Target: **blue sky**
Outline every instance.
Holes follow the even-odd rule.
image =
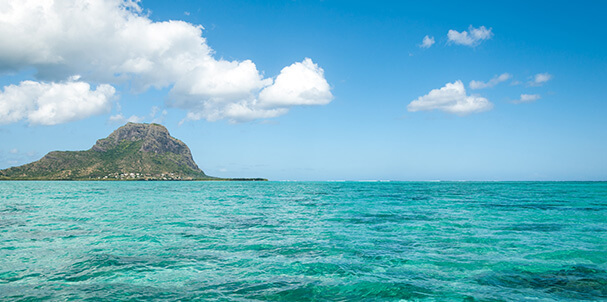
[[[131,2],[91,0],[87,2],[56,1],[43,8],[37,1],[0,4],[0,168],[28,163],[53,150],[85,150],[130,119],[145,122],[160,122],[190,147],[197,163],[209,175],[227,177],[264,177],[275,180],[607,180],[607,22],[602,14],[607,8],[604,2],[523,2],[493,3],[468,1],[460,3],[431,2],[281,1],[151,1]]]

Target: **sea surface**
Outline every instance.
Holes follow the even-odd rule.
[[[60,182],[0,182],[0,301],[67,300],[116,301],[126,300],[183,301],[578,301],[607,301],[607,182]]]

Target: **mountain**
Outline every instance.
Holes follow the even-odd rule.
[[[11,180],[21,179],[26,180],[223,180],[208,176],[200,169],[194,161],[187,145],[181,141],[172,137],[164,126],[155,123],[149,124],[129,123],[114,131],[106,138],[98,140],[91,149],[83,151],[54,151],[47,154],[40,160],[21,166],[0,170],[0,179]]]

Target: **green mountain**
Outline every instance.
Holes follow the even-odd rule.
[[[219,179],[208,176],[197,166],[192,157],[190,150],[185,143],[172,137],[164,126],[157,124],[145,124],[129,123],[114,131],[106,138],[98,140],[91,149],[83,151],[54,151],[47,154],[40,160],[21,166],[0,170],[0,180],[118,180],[206,180]]]

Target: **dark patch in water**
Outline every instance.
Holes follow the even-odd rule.
[[[607,208],[603,208],[598,206],[594,207],[572,207],[568,209],[572,210],[585,211],[594,212],[598,212],[607,210]]]
[[[548,232],[561,231],[564,227],[565,226],[561,224],[541,223],[523,223],[519,224],[515,224],[509,227],[506,227],[505,230],[518,231],[522,231],[543,232]]]
[[[12,301],[38,301],[42,300],[63,301],[155,301],[197,301],[210,299],[225,298],[225,296],[216,292],[200,292],[195,289],[186,289],[179,287],[159,287],[122,283],[74,283],[67,287],[60,283],[52,282],[48,282],[37,286],[21,285],[5,288],[5,291],[0,291],[0,298]]]
[[[324,196],[331,195],[330,193],[326,192],[309,192],[305,194],[311,195]]]
[[[525,271],[520,271],[492,272],[478,278],[477,281],[480,284],[498,287],[517,288],[526,288],[543,291],[547,293],[574,299],[585,299],[594,300],[598,298],[607,298],[607,273],[601,270],[589,267],[581,266],[574,266],[569,268],[556,271],[549,271],[542,273],[537,273]]]
[[[18,226],[24,226],[25,224],[24,222],[16,219],[3,219],[1,220],[0,221],[0,229],[8,228]]]
[[[305,284],[301,284],[298,286],[292,285],[288,288],[269,294],[247,296],[247,298],[262,300],[279,301],[355,301],[366,300],[373,301],[407,299],[405,300],[425,298],[433,296],[430,290],[407,283],[401,282],[362,281],[353,283],[332,285],[319,284],[318,282]]]
[[[356,224],[369,224],[396,223],[402,223],[408,221],[428,221],[432,220],[428,215],[411,213],[363,213],[361,214],[356,214],[351,217],[343,217],[330,219],[328,220]]]
[[[84,281],[104,276],[108,276],[123,271],[139,271],[139,272],[151,270],[144,259],[135,257],[121,257],[108,254],[99,254],[88,257],[88,259],[76,262],[64,270],[56,273],[53,277],[50,278],[51,281],[60,281],[75,282]]]
[[[416,195],[418,196],[413,196],[412,195],[411,200],[416,201],[426,201],[431,199],[430,196],[424,195]]]
[[[500,203],[496,203],[492,202],[488,203],[483,203],[483,207],[493,208],[497,208],[508,211],[513,211],[522,209],[541,210],[566,210],[566,208],[560,205],[556,205],[537,203],[526,203],[518,201],[503,201]]]
[[[33,212],[34,208],[30,206],[16,205],[6,205],[2,207],[0,207],[0,216],[7,216],[20,215],[25,214],[29,212]]]
[[[40,276],[40,274],[36,273],[29,273],[25,270],[20,270],[22,271],[10,271],[0,272],[0,284],[7,283],[9,283],[19,281],[27,278]]]

